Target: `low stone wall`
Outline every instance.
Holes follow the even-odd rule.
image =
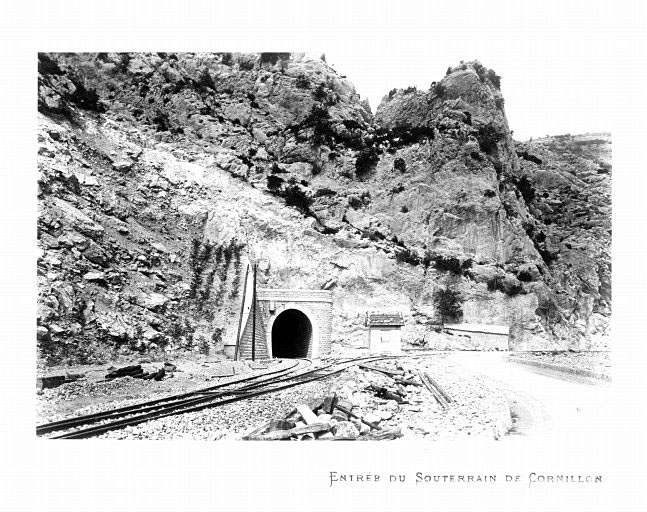
[[[553,364],[540,361],[536,361],[517,357],[510,356],[508,360],[513,363],[528,365],[563,373],[602,380],[609,382],[612,380],[610,375],[600,372],[577,368],[571,368],[566,366]]]
[[[496,333],[478,332],[454,329],[445,327],[436,331],[430,331],[425,336],[425,344],[429,349],[440,350],[471,350],[492,351],[490,350],[504,351],[508,351],[508,335]]]

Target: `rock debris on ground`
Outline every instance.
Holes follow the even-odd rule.
[[[510,411],[502,392],[483,377],[469,373],[447,361],[444,354],[436,353],[431,356],[374,362],[370,366],[395,374],[395,379],[381,372],[355,366],[340,374],[273,393],[204,410],[154,420],[96,436],[102,439],[151,439],[240,440],[271,421],[285,418],[299,405],[312,403],[332,395],[342,400],[353,414],[380,427],[381,431],[397,432],[401,440],[417,439],[434,440],[466,438],[500,439],[511,426]],[[79,381],[43,391],[38,397],[39,424],[47,422],[104,411],[230,381],[240,377],[209,377],[217,370],[206,365],[194,365],[190,379],[174,379],[158,382],[127,377],[105,382]],[[324,416],[321,420],[330,423],[331,430],[345,438],[367,435],[370,429],[355,418],[335,418],[334,414],[329,418]],[[418,371],[427,373],[454,400],[446,410],[419,380]],[[290,366],[292,362],[285,360],[266,364],[267,369],[250,370],[250,376]],[[377,396],[376,389],[390,389],[399,400]],[[293,439],[311,439],[315,436],[298,435]],[[292,419],[297,422],[301,419],[293,414]],[[179,371],[184,363],[176,362]],[[402,380],[411,384],[404,387]],[[72,410],[74,404],[81,406]]]

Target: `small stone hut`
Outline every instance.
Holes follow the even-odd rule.
[[[374,312],[370,312],[366,314],[365,324],[369,331],[369,353],[394,352],[400,352],[402,339],[401,328],[404,324],[404,320],[401,312],[392,313]]]

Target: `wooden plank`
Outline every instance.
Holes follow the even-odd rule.
[[[419,370],[419,375],[420,379],[427,388],[432,394],[436,400],[441,406],[443,409],[447,409],[449,406],[445,401],[443,397],[434,389],[433,385],[429,382],[425,373]]]
[[[296,407],[298,412],[304,420],[306,424],[318,423],[318,418],[306,404],[301,404]]]
[[[403,372],[398,371],[396,372],[392,371],[381,368],[374,367],[366,365],[359,365],[360,368],[372,371],[383,374],[389,377],[393,378],[396,376],[401,376],[405,373]]]
[[[345,410],[343,407],[337,406],[341,411],[359,420],[363,423],[374,429],[379,430],[380,428],[377,424],[366,421],[364,419],[353,413],[349,410]]]
[[[128,366],[120,368],[111,373],[118,377],[129,375],[133,373],[135,373],[142,369],[141,365],[130,365],[132,366]]]
[[[319,423],[314,423],[301,427],[296,427],[290,430],[292,435],[299,435],[312,433],[313,434],[325,432],[330,431],[331,427],[330,423],[326,422],[317,422]]]
[[[332,412],[337,401],[337,397],[335,393],[334,395],[328,396],[325,398],[322,407],[323,411],[327,414],[332,414]]]
[[[428,378],[430,382],[438,391],[445,399],[448,403],[454,402],[453,398],[450,397],[438,384],[428,373],[426,373],[426,377]]]
[[[313,399],[308,406],[311,410],[315,413],[323,407],[325,410],[325,399],[321,398]],[[282,418],[286,420],[290,419],[295,415],[299,413],[295,407],[287,414]]]
[[[270,422],[268,427],[267,432],[271,432],[281,430],[290,430],[295,427],[295,423],[291,421],[273,419]]]
[[[254,437],[266,432],[269,427],[271,422],[267,422],[243,437],[244,440],[246,440]]]
[[[449,408],[450,402],[446,398],[442,391],[437,386],[428,374],[424,372],[424,377],[425,383],[429,388],[433,390],[433,392],[442,399],[446,408]]]
[[[404,386],[422,386],[422,384],[415,381],[411,379],[395,379],[396,384],[398,384]]]
[[[297,409],[295,408],[283,417],[284,420],[288,420],[298,413]]]
[[[335,394],[335,399],[331,407],[332,413],[332,417],[338,421],[345,421],[349,420],[347,411],[352,409],[352,404],[350,401],[338,398]]]

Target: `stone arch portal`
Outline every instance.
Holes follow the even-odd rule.
[[[327,290],[287,289],[257,289],[256,328],[253,330],[253,309],[251,300],[246,300],[241,321],[242,328],[239,340],[239,359],[251,359],[253,354],[256,359],[275,358],[320,358],[330,353],[332,325],[332,292]],[[256,342],[251,343],[255,332]]]
[[[277,315],[273,323],[271,331],[271,336],[272,356],[278,358],[303,358],[308,356],[313,335],[313,326],[308,316],[298,309],[286,309]]]

